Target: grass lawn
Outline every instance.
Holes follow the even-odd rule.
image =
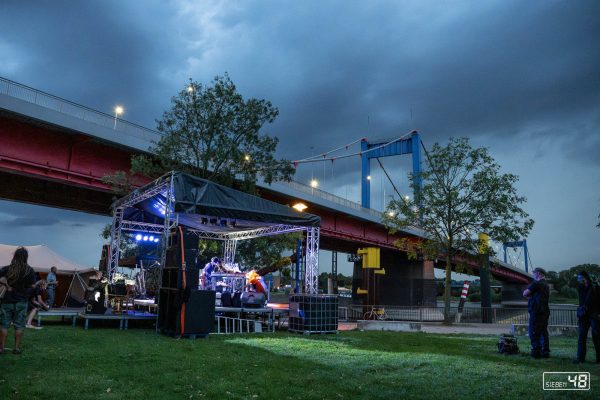
[[[509,356],[496,353],[497,336],[441,335],[418,333],[362,332],[353,331],[332,335],[309,336],[283,333],[241,336],[212,336],[207,339],[179,340],[155,334],[153,330],[131,329],[127,331],[98,327],[85,331],[80,327],[52,324],[39,331],[26,330],[22,355],[0,354],[0,399],[338,399],[391,399],[414,398],[451,399],[532,399],[545,398],[600,398],[600,364],[574,366],[570,363],[576,346],[575,338],[552,338],[552,359],[532,360],[526,354]],[[589,371],[592,375],[591,382],[592,390],[588,392],[543,392],[542,388],[542,371]],[[528,349],[527,337],[519,337],[522,352]],[[12,347],[11,337],[6,347]]]

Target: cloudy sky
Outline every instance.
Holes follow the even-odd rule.
[[[417,128],[426,146],[458,136],[468,136],[475,146],[486,146],[505,171],[520,175],[519,192],[528,198],[526,209],[537,222],[528,240],[533,265],[558,270],[586,262],[600,264],[600,229],[595,228],[600,210],[600,100],[600,2],[596,1],[243,1],[37,1],[3,0],[0,4],[0,76],[110,114],[116,103],[125,106],[125,119],[151,128],[189,78],[208,84],[213,77],[227,71],[243,96],[269,99],[280,109],[280,117],[263,132],[280,137],[279,156],[294,160],[323,152],[364,137],[374,140],[396,137]],[[97,233],[107,218],[0,201],[0,243],[17,244],[46,243],[62,254],[87,265],[96,264],[101,247]],[[360,160],[352,158],[340,162],[299,167],[296,179],[305,183],[313,177],[318,178],[322,189],[359,202]],[[381,160],[401,191],[408,191],[406,173],[411,161],[406,157]],[[380,209],[393,190],[374,161],[372,207]]]

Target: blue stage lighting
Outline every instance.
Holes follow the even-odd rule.
[[[154,241],[156,243],[160,242],[159,241],[159,238],[155,238]]]
[[[153,242],[154,240],[154,236],[152,235],[150,236],[149,237],[149,241]]]
[[[143,236],[143,241],[148,241],[148,236],[146,235]]]
[[[141,234],[137,234],[135,237],[135,240],[138,241],[142,240],[142,236]]]

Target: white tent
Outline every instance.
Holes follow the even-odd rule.
[[[28,251],[29,255],[28,260],[28,264],[37,272],[49,272],[52,266],[56,266],[59,273],[67,273],[69,274],[77,272],[82,273],[93,270],[93,268],[83,266],[56,253],[45,245],[36,245],[32,246],[24,246]],[[15,251],[19,246],[15,246],[0,244],[0,267],[9,265]]]
[[[56,253],[45,245],[36,245],[32,246],[23,246],[29,251],[28,264],[37,272],[44,274],[50,272],[51,266],[56,266],[59,275],[68,275],[68,285],[61,283],[57,289],[56,300],[56,305],[66,305],[68,297],[72,297],[78,301],[83,301],[87,281],[89,276],[89,272],[95,271],[94,268],[83,266]],[[5,266],[10,264],[15,251],[19,246],[4,245],[0,243],[0,267]]]

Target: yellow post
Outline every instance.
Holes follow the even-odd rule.
[[[362,256],[362,269],[371,268],[377,269],[380,268],[380,248],[375,248],[370,247],[368,248],[358,248],[358,254]]]
[[[488,235],[484,233],[480,233],[478,234],[479,248],[479,254],[484,254],[488,252],[489,244],[489,235]]]

